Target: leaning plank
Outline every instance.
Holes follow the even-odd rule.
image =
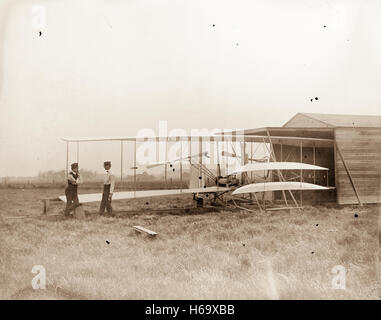
[[[134,229],[139,232],[143,232],[148,234],[152,236],[156,236],[158,234],[155,232],[140,226],[133,226]]]
[[[346,163],[339,147],[336,142],[336,148],[337,152],[339,155],[341,159],[346,172],[350,181],[351,185],[353,189],[359,204],[362,206],[363,205],[356,187],[353,180],[352,176]]]

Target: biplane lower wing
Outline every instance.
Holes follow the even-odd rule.
[[[218,187],[214,186],[212,187],[201,188],[179,189],[175,189],[153,190],[145,190],[122,192],[114,192],[112,197],[113,201],[116,200],[132,199],[139,198],[151,197],[162,196],[177,195],[186,194],[209,193],[217,193],[229,191],[231,189],[224,187]],[[82,194],[78,195],[80,204],[81,203],[100,202],[102,198],[102,193],[95,193],[93,194]],[[66,203],[66,196],[59,196],[59,199]]]
[[[304,163],[294,162],[263,162],[261,163],[250,163],[232,170],[229,174],[236,174],[244,172],[255,171],[279,170],[328,170],[328,168],[323,167]]]
[[[246,185],[235,190],[232,194],[233,195],[247,193],[261,192],[274,191],[300,190],[327,190],[332,188],[314,184],[301,182],[289,182],[273,182],[257,183]]]

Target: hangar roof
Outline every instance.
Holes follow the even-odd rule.
[[[298,113],[282,126],[284,127],[301,127],[305,126],[312,127],[310,126],[319,127],[381,127],[381,116],[375,115],[359,115],[337,114],[306,113]]]
[[[334,139],[334,128],[377,128],[381,127],[381,116],[363,115],[349,115],[331,114],[309,113],[298,113],[294,116],[281,127],[267,127],[251,129],[246,129],[242,131],[236,131],[235,134],[243,134],[246,136],[254,135],[267,137],[268,132],[273,139],[273,143],[276,144],[281,143],[291,145],[298,145],[300,142],[294,139],[301,138],[300,140],[309,140],[308,143],[302,142],[305,144],[319,146],[332,146]],[[245,141],[251,141],[248,136]],[[281,139],[277,139],[277,137],[284,137]]]

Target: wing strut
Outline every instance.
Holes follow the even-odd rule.
[[[69,155],[69,141],[67,141],[66,144],[66,171],[65,176],[67,181],[68,171]]]
[[[136,145],[137,143],[135,138],[134,145],[134,187],[135,195],[137,190],[136,179],[137,181],[136,176],[136,161],[137,163],[136,159],[137,155],[136,154]]]
[[[273,150],[273,146],[269,131],[267,128],[267,134],[270,144],[271,148],[270,153],[270,158],[271,156],[273,160],[276,161],[276,157]],[[291,190],[288,190],[297,208],[298,207],[299,207],[297,202]],[[278,170],[278,174],[281,179],[281,180],[285,181],[283,175],[280,170]],[[286,204],[288,207],[286,195],[284,191],[282,191],[283,195],[285,199]],[[267,145],[265,143],[266,147],[267,149]]]
[[[121,173],[121,184],[123,180],[123,140],[121,140],[120,143],[120,157]]]
[[[182,164],[183,166],[183,161],[181,158],[180,162],[180,191],[182,192],[182,184],[183,176],[182,178],[183,173],[183,169]],[[182,141],[180,141],[180,155],[181,157],[183,156],[182,152],[183,148]]]

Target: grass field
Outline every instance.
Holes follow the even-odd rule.
[[[150,212],[145,209],[176,207],[192,204],[191,196],[145,199],[115,202],[113,206],[118,213],[114,219],[96,216],[97,205],[85,205],[88,215],[85,220],[64,220],[59,216],[41,216],[42,208],[41,198],[58,196],[64,192],[58,189],[2,189],[0,193],[0,299],[350,299],[376,299],[380,298],[378,266],[379,252],[378,216],[380,207],[376,206],[356,207],[322,206],[314,207],[308,206],[302,211],[274,211],[270,213],[239,211],[230,211],[199,213]],[[31,272],[33,265],[42,265],[46,268],[47,290],[32,290],[31,281],[35,275]],[[346,270],[346,290],[332,289],[332,267],[342,265]],[[132,225],[140,225],[158,232],[156,239],[134,232]],[[63,204],[56,204],[51,213],[56,213],[63,209]],[[127,210],[143,210],[134,213]]]

